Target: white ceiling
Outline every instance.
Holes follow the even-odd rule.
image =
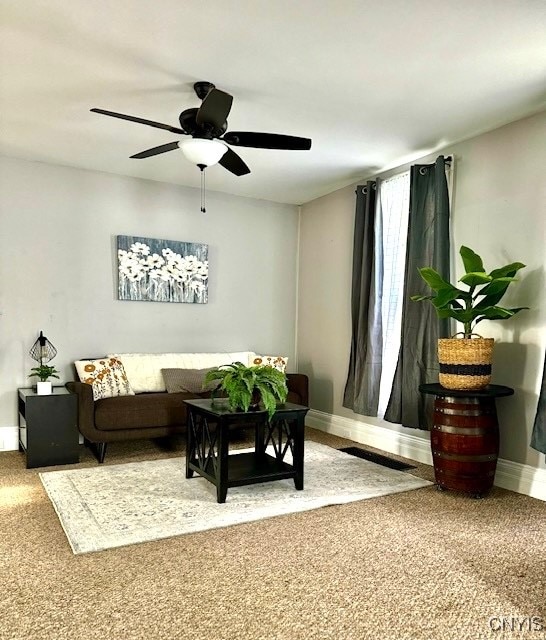
[[[309,137],[314,141],[311,151],[281,151],[235,148],[253,172],[237,178],[218,165],[207,170],[207,189],[280,202],[301,204],[371,174],[544,109],[546,67],[546,2],[542,0],[178,0],[1,0],[0,55],[0,154],[197,187],[200,171],[186,160],[179,150],[142,160],[129,159],[129,155],[179,138],[169,132],[91,113],[91,106],[121,112],[177,126],[180,111],[200,104],[191,87],[196,80],[209,80],[235,97],[227,129],[262,131]]]

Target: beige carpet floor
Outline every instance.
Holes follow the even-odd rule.
[[[163,540],[89,554],[74,556],[36,470],[25,470],[22,453],[0,452],[0,639],[5,640],[185,639],[298,640],[442,640],[519,639],[544,640],[546,636],[546,503],[497,488],[485,500],[473,500],[462,494],[437,492],[434,487]],[[105,465],[182,455],[181,443],[172,451],[164,451],[151,441],[110,445]],[[308,429],[308,437],[336,447],[350,446],[348,441]],[[432,468],[420,465],[410,472],[432,481]],[[517,618],[522,623],[523,631],[497,631]],[[85,451],[79,466],[92,466],[98,463]]]

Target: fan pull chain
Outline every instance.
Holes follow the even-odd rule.
[[[206,214],[206,186],[205,171],[206,165],[199,164],[198,166],[201,171],[201,205],[200,212]]]

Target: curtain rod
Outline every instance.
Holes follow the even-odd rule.
[[[452,164],[454,159],[453,155],[449,154],[451,155],[444,156],[444,160],[446,164]],[[375,177],[370,179],[372,182],[378,178]],[[357,191],[358,190],[355,190],[355,194]]]

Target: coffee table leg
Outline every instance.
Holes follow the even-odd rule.
[[[229,428],[222,419],[217,426],[218,432],[218,452],[216,485],[217,487],[217,503],[223,503],[226,501],[228,485],[228,460],[229,438]]]
[[[293,439],[293,463],[296,475],[295,474],[294,481],[296,490],[303,490],[304,486],[304,417],[298,417],[296,423],[291,423],[290,428],[291,436]]]
[[[226,502],[227,494],[227,486],[222,486],[221,488],[220,484],[218,487],[217,485],[217,503],[224,503]]]
[[[262,458],[265,453],[265,428],[265,419],[257,419],[255,426],[255,454],[257,458]]]
[[[190,460],[194,457],[195,451],[195,438],[194,434],[195,424],[193,412],[190,409],[188,412],[188,426],[186,436],[186,469],[185,476],[187,480],[193,477],[194,473],[193,469],[190,468]]]

